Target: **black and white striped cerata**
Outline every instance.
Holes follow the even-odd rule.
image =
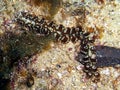
[[[73,27],[69,28],[71,27],[64,27],[63,25],[59,25],[54,34],[57,41],[59,41],[63,43],[68,43],[70,41],[74,43],[77,41],[81,39],[83,31],[82,32],[82,27],[81,26]]]
[[[100,81],[99,80],[100,74],[98,72],[96,64],[97,63],[96,54],[96,50],[94,44],[95,40],[93,35],[92,37],[91,34],[87,32],[84,32],[83,34],[83,38],[81,39],[80,46],[81,44],[80,52],[78,54],[77,59],[80,63],[84,65],[83,71],[85,72],[87,77],[90,78],[92,78],[94,82]]]
[[[82,64],[84,65],[84,69],[83,70],[89,78],[98,77],[100,76],[97,70],[96,63],[96,51],[94,45],[95,40],[93,32],[92,34],[88,32],[87,31],[82,29],[82,26],[72,27],[66,27],[61,24],[59,25],[56,24],[52,21],[45,20],[44,18],[39,18],[38,16],[30,14],[26,12],[21,12],[16,16],[16,20],[15,20],[17,24],[28,29],[30,31],[35,32],[41,34],[45,36],[53,34],[54,37],[57,42],[66,43],[70,42],[70,41],[74,43],[78,41],[79,39],[80,41],[80,52],[78,53],[77,60],[78,61]]]
[[[50,21],[43,19],[45,18],[40,18],[35,15],[30,14],[26,12],[21,12],[16,16],[16,20],[14,20],[18,23],[17,24],[21,25],[21,26],[26,28],[31,31],[44,35],[44,36],[49,35],[50,35],[52,32],[55,38],[57,42],[58,41],[62,43],[68,43],[70,41],[74,43],[75,42],[79,40],[80,40],[81,37],[83,32],[82,29],[82,27],[81,26],[73,27],[69,28],[71,27],[66,27],[60,24],[60,25],[55,24],[53,21],[49,22]]]
[[[21,12],[16,16],[16,20],[15,18],[16,23],[23,27],[24,27],[31,31],[41,34],[45,36],[50,35],[52,31],[52,28],[48,28],[51,27],[53,23],[49,22],[51,23],[47,23],[47,22],[44,18],[40,18],[34,15],[30,14],[26,12]]]

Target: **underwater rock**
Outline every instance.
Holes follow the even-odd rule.
[[[117,65],[120,65],[120,49],[112,47],[106,46],[96,46],[96,50],[97,48],[96,53],[97,57],[96,55],[97,61],[97,62],[96,66],[99,67],[113,67]]]

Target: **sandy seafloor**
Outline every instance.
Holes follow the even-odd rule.
[[[28,65],[28,68],[33,70],[37,72],[37,75],[34,76],[34,85],[30,88],[20,83],[23,82],[26,76],[22,74],[21,73],[27,72],[26,68],[23,67],[22,72],[16,75],[18,76],[15,78],[14,85],[14,90],[120,90],[120,67],[116,68],[110,67],[99,68],[99,73],[100,71],[101,77],[100,82],[96,83],[94,83],[89,80],[85,78],[85,74],[83,73],[82,68],[83,67],[80,63],[75,60],[76,51],[76,47],[80,44],[77,43],[73,44],[74,43],[70,42],[66,44],[56,43],[51,43],[51,48],[33,57],[33,58],[37,57],[37,60],[33,63]],[[97,40],[96,45],[102,45],[120,48],[120,1],[118,0],[100,0],[105,2],[102,4],[95,3],[94,0],[85,0],[87,9],[90,13],[86,15],[86,21],[84,24],[85,28],[89,27],[96,28],[96,27],[101,28],[104,30],[100,39]],[[41,14],[40,8],[38,7],[32,6],[25,2],[30,2],[30,0],[25,0],[27,1],[21,0],[0,0],[0,23],[1,25],[6,22],[5,21],[13,19],[14,13],[18,11],[25,10],[29,10],[37,15]],[[64,12],[64,7],[60,8],[56,14],[53,19],[59,24],[61,23],[66,26],[75,26],[76,19],[72,16],[70,15],[71,11],[75,7],[74,5],[65,10]],[[0,32],[3,33],[5,29],[8,29],[13,27],[14,26],[9,26],[0,26]],[[80,3],[80,0],[64,0],[64,2],[67,1],[71,3],[73,3],[76,1]],[[14,71],[14,73],[19,73],[16,71]],[[41,13],[44,15],[44,12]]]

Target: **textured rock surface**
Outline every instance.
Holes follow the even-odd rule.
[[[75,59],[76,53],[79,47],[79,42],[78,42],[74,44],[70,42],[66,44],[56,43],[52,42],[50,48],[41,53],[38,54],[34,56],[29,60],[26,68],[24,64],[20,63],[20,71],[17,71],[16,67],[15,66],[14,72],[11,73],[11,80],[10,87],[14,90],[67,90],[119,90],[120,88],[120,68],[118,67],[107,67],[99,68],[99,71],[101,75],[101,79],[100,82],[96,83],[90,82],[92,81],[86,78],[85,79],[85,75],[82,70],[83,66],[78,62]],[[66,1],[69,3],[67,7],[66,6],[62,6],[57,8],[58,12],[56,11],[54,14],[50,14],[48,9],[43,6],[36,6],[31,2],[30,1],[32,0],[23,1],[25,0],[1,0],[2,4],[1,2],[2,6],[7,6],[5,7],[0,7],[0,33],[4,33],[4,31],[9,30],[15,26],[15,25],[11,23],[14,18],[14,13],[18,12],[19,11],[26,10],[32,13],[41,17],[45,17],[56,22],[58,24],[62,24],[65,26],[70,26],[68,27],[76,26],[76,24],[82,24],[85,29],[92,28],[100,33],[100,38],[96,41],[95,45],[103,45],[118,48],[120,48],[120,39],[119,41],[120,35],[120,1],[118,0],[112,1],[108,0],[85,0],[85,5],[84,3],[82,7],[86,7],[86,18],[83,18],[84,16],[83,12],[79,12],[82,14],[80,15],[73,14],[74,11],[75,13],[76,8],[74,7],[80,8],[81,4],[80,0],[67,0],[63,0],[63,3],[66,3]],[[32,79],[28,79],[29,75],[33,75],[31,77]],[[33,80],[34,79],[34,85],[32,85],[33,81]],[[28,84],[26,83],[29,83],[31,87],[30,88]],[[104,3],[99,2],[104,1]],[[74,2],[78,2],[77,4]],[[83,21],[85,21],[84,23],[83,25]]]

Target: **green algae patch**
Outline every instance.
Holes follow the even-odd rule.
[[[10,57],[10,59],[17,60],[15,59],[20,59],[24,57],[29,56],[42,52],[44,49],[45,51],[45,47],[47,48],[48,45],[48,48],[53,39],[52,36],[45,37],[39,36],[31,32],[24,32],[20,34],[6,33],[6,34],[1,37],[3,37],[2,40],[0,47],[1,47],[4,52],[5,52],[6,56]]]
[[[1,63],[0,68],[0,78],[2,77],[1,81],[2,80],[5,78],[5,80],[10,78],[9,76],[10,72],[13,70],[14,64],[15,66],[17,62],[18,63],[19,59],[20,61],[25,60],[26,57],[30,57],[36,54],[41,53],[46,50],[48,50],[48,46],[50,49],[50,44],[53,40],[53,39],[52,35],[47,37],[41,36],[36,35],[35,33],[25,31],[23,32],[19,34],[18,34],[11,32],[7,32],[0,36],[0,63]]]

